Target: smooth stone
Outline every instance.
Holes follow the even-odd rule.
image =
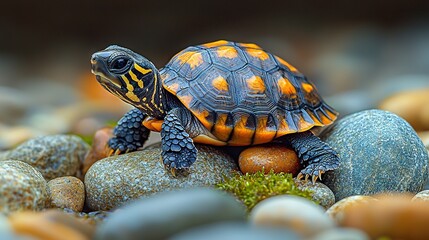
[[[58,177],[67,176],[76,176],[80,168],[82,162],[90,147],[79,137],[71,135],[51,135],[32,139],[20,145],[7,154],[7,159],[12,160],[16,160],[26,162],[41,172],[47,181]]]
[[[256,226],[262,226],[281,227],[289,229],[300,235],[302,237],[309,237],[334,227],[335,225],[333,221],[325,214],[324,208],[304,198],[290,195],[279,195],[281,196],[276,196],[263,200],[254,207],[250,214],[250,222]]]
[[[8,160],[6,161],[0,161],[0,213],[8,214],[15,211],[32,210],[36,211],[41,210],[48,206],[49,200],[47,192],[47,184],[40,172],[39,172],[28,164],[20,161],[12,161]]]
[[[77,212],[81,212],[83,210],[85,198],[85,188],[83,182],[79,179],[75,177],[62,177],[50,180],[47,184],[48,184],[48,195],[49,193],[51,207],[58,208],[67,208]]]
[[[198,228],[194,228],[184,232],[177,234],[170,238],[172,240],[220,240],[218,239],[227,240],[236,240],[240,239],[253,240],[267,239],[274,240],[288,240],[299,239],[297,235],[294,233],[285,229],[277,228],[261,227],[257,227],[251,226],[247,223],[243,222],[221,222],[223,223],[212,224],[207,226],[203,226]]]
[[[416,194],[412,199],[412,201],[418,201],[429,202],[429,190],[426,190],[422,191]]]
[[[36,213],[32,212],[21,212],[12,214],[9,218],[10,223],[12,228],[16,234],[28,236],[32,239],[57,240],[89,240],[93,237],[95,230],[93,226],[86,224],[71,216],[59,210],[48,210],[50,211]]]
[[[135,239],[166,239],[173,235],[186,230],[208,224],[225,221],[244,221],[246,217],[246,212],[244,206],[239,203],[234,196],[209,188],[195,188],[193,189],[185,189],[161,193],[151,197],[138,200],[112,213],[97,230],[95,239],[105,240],[114,239],[132,240]]]
[[[329,230],[328,230],[321,233],[307,240],[370,240],[369,236],[361,230],[349,228],[334,228]]]
[[[313,192],[312,195],[312,199],[319,203],[319,205],[325,208],[326,209],[330,208],[334,203],[335,205],[335,196],[333,192],[327,186],[320,182],[316,182],[314,185],[312,182],[305,182],[301,180],[296,180],[296,178],[294,178],[296,184],[298,189],[303,190],[309,190]]]
[[[112,137],[113,137],[113,130],[112,128],[108,128],[106,127],[95,132],[93,139],[92,145],[90,150],[86,156],[83,162],[82,167],[82,172],[83,176],[84,176],[91,166],[97,161],[104,158],[108,157],[107,150],[106,152],[108,140]]]
[[[340,165],[338,169],[326,172],[323,177],[323,183],[329,187],[334,193],[337,201],[349,196],[358,195],[369,195],[384,192],[411,192],[416,193],[422,190],[428,178],[428,164],[429,160],[428,153],[419,137],[408,123],[396,115],[386,111],[376,110],[367,110],[347,116],[339,120],[319,136],[324,141],[330,146],[337,151],[340,157]]]
[[[367,203],[371,201],[377,201],[377,199],[373,197],[369,196],[358,195],[356,196],[351,196],[343,199],[337,202],[329,208],[325,213],[329,216],[338,224],[342,222],[345,216],[344,215],[347,210],[348,209],[358,204]]]
[[[263,146],[256,146],[248,148],[241,152],[240,156],[238,161],[240,169],[242,173],[254,173],[259,171],[263,171],[268,174],[271,170],[275,173],[279,173],[282,172],[286,173],[290,173],[295,177],[301,169],[300,161],[296,154],[294,150],[283,146],[275,145],[265,145]]]
[[[158,147],[152,147],[144,150],[107,158],[97,161],[88,171],[85,176],[86,198],[86,204],[88,208],[95,211],[100,210],[109,210],[118,207],[131,200],[139,198],[143,196],[149,196],[158,192],[167,191],[180,188],[191,188],[205,186],[213,186],[217,183],[221,182],[226,177],[232,177],[238,170],[236,163],[229,156],[213,147],[202,145],[197,145],[198,155],[196,162],[189,168],[188,175],[179,174],[175,177],[167,170],[161,162],[161,149]]]
[[[7,240],[18,239],[16,235],[14,233],[11,227],[7,217],[0,213],[0,239],[5,240]]]
[[[406,120],[416,131],[425,131],[429,130],[429,104],[427,104],[429,101],[429,88],[424,89],[412,90],[407,91],[403,91],[391,96],[384,100],[379,104],[379,108],[385,110],[392,112],[400,116]]]

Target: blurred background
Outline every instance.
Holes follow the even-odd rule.
[[[378,107],[390,96],[404,91],[429,88],[429,2],[424,0],[392,1],[376,1],[372,0],[350,1],[331,0],[319,1],[192,1],[89,1],[85,0],[63,1],[14,1],[0,2],[0,149],[6,149],[30,137],[56,133],[76,133],[88,137],[108,122],[118,120],[130,107],[100,88],[90,72],[89,59],[92,53],[112,44],[128,47],[152,60],[156,66],[161,67],[176,53],[188,46],[221,39],[255,43],[290,62],[314,82],[327,102],[344,115],[361,110]],[[418,125],[412,125],[420,130]]]

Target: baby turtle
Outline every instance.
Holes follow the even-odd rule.
[[[337,113],[321,99],[314,85],[301,73],[289,63],[254,44],[233,42],[221,40],[215,42],[189,47],[175,55],[164,68],[158,69],[146,58],[126,48],[114,45],[92,55],[92,71],[101,85],[108,91],[135,107],[123,116],[114,130],[115,137],[111,138],[108,143],[111,153],[117,154],[133,151],[143,146],[151,131],[161,132],[162,144],[162,160],[166,167],[174,172],[178,169],[188,169],[194,162],[198,154],[193,142],[219,146],[246,146],[266,143],[279,140],[293,148],[297,153],[304,167],[297,178],[312,177],[313,182],[326,171],[336,169],[339,165],[339,159],[336,152],[309,131],[312,127],[329,125],[336,119]]]

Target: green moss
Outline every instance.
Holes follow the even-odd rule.
[[[265,199],[273,196],[286,194],[298,196],[306,198],[314,202],[312,198],[312,191],[308,190],[302,190],[298,189],[293,179],[291,174],[279,173],[274,173],[272,170],[270,173],[266,174],[259,172],[253,174],[237,175],[236,176],[225,180],[224,182],[217,184],[217,188],[227,191],[233,194],[246,205],[247,209],[250,211],[256,204]]]

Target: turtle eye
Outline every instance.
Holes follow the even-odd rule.
[[[128,59],[121,57],[116,59],[112,62],[111,66],[111,70],[115,70],[113,71],[118,72],[125,70],[123,69],[128,65],[129,61]]]

